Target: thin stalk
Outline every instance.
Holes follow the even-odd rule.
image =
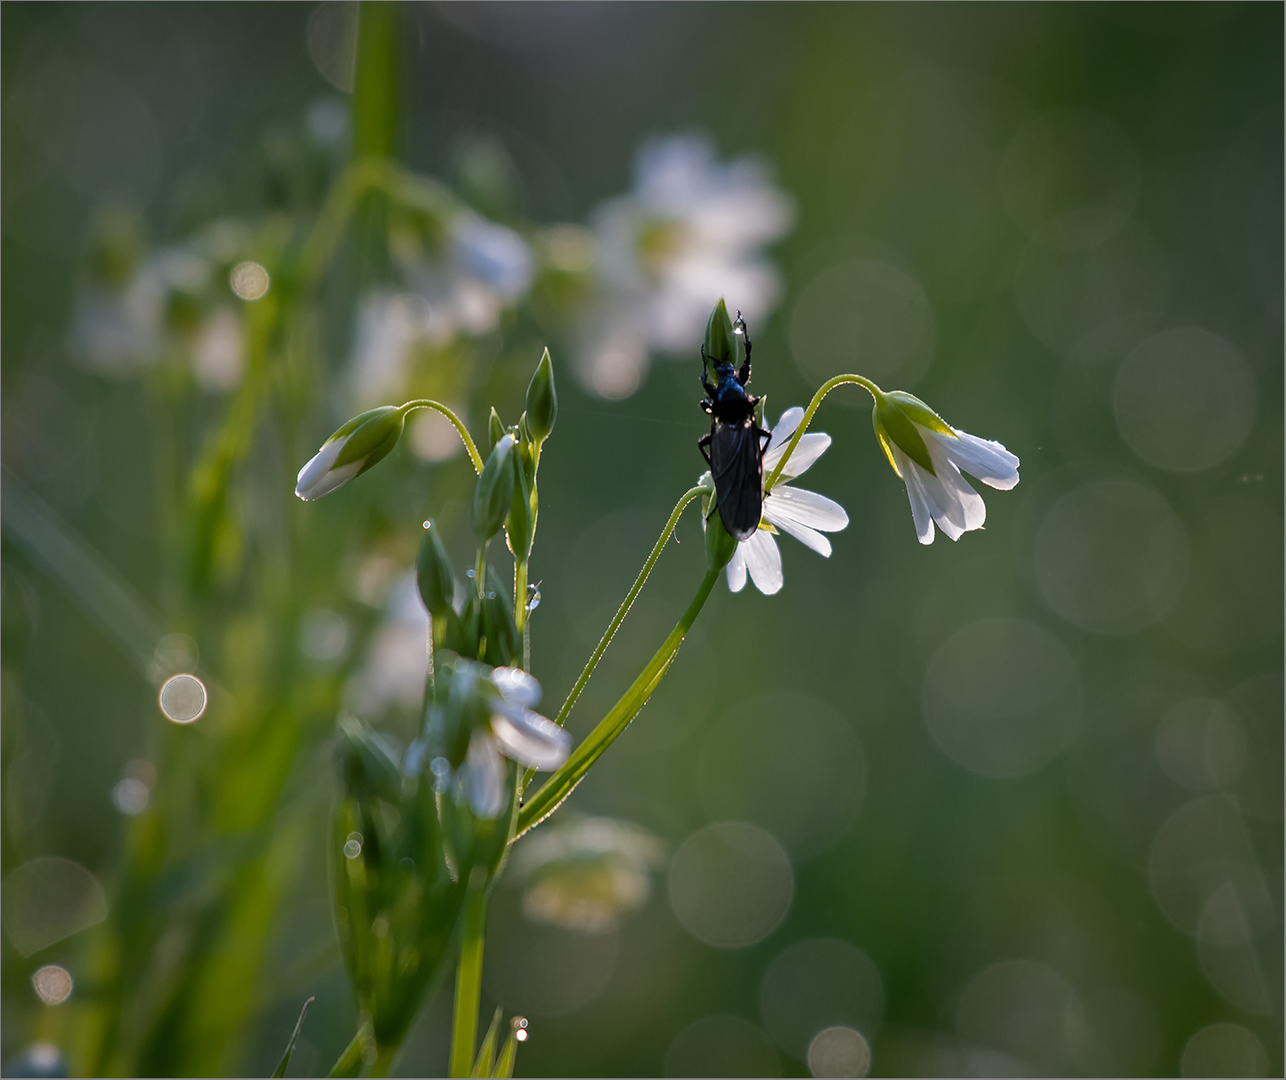
[[[562,726],[641,590],[673,531],[682,512],[690,502],[705,491],[699,487],[694,487],[685,493],[676,504],[666,524],[630,590],[621,604],[555,718],[555,723]]]
[[[515,558],[514,585],[514,613],[515,625],[522,637],[523,647],[522,668],[526,671],[530,671],[530,639],[526,619],[526,598],[528,574],[528,565],[525,559]]]
[[[480,475],[483,470],[484,463],[475,444],[462,421],[449,407],[439,402],[429,399],[417,399],[404,403],[401,407],[404,413],[416,409],[425,408],[434,410],[446,417],[456,429],[468,453],[476,473]]]
[[[487,891],[485,884],[478,884],[471,880],[468,885],[464,905],[461,952],[457,973],[452,1036],[449,1065],[450,1076],[454,1078],[469,1077],[472,1070],[476,1043],[478,1012],[480,999]]]
[[[632,606],[672,533],[682,512],[690,502],[704,492],[704,488],[694,487],[685,493],[676,504],[666,524],[630,590],[618,609],[555,718],[555,723],[563,727],[567,717]],[[535,775],[535,769],[528,769],[523,777],[520,792],[526,788]],[[528,650],[526,638],[524,638],[525,655]]]
[[[369,1036],[369,1027],[365,1024],[361,1024],[356,1034],[341,1054],[328,1074],[329,1077],[355,1077],[359,1075],[364,1064],[366,1047]]]
[[[624,730],[641,709],[664,676],[720,575],[720,569],[708,570],[691,603],[678,623],[627,691],[567,760],[525,804],[519,812],[515,838],[551,815],[571,793],[598,759]]]
[[[856,384],[866,389],[878,403],[883,391],[873,382],[862,376],[854,374],[841,374],[830,379],[818,389],[808,407],[801,422],[794,433],[779,461],[764,483],[764,492],[771,490],[805,432],[822,401],[833,389],[845,384]]]

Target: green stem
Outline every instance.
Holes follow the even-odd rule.
[[[570,712],[641,590],[674,529],[682,512],[691,501],[704,493],[704,488],[694,487],[685,493],[676,504],[665,526],[627,595],[624,599],[555,718],[555,724],[563,725]]]
[[[647,701],[665,674],[720,575],[720,570],[710,569],[706,574],[691,603],[678,623],[627,691],[565,762],[520,810],[515,838],[551,815],[571,793],[597,760],[623,731]]]
[[[414,399],[403,404],[400,409],[405,413],[416,409],[425,408],[435,410],[447,418],[456,429],[469,455],[476,474],[480,475],[484,467],[484,463],[466,427],[454,411],[444,404],[430,399]]]
[[[487,891],[485,885],[470,879],[464,904],[462,945],[457,975],[449,1069],[450,1077],[468,1077],[472,1070],[476,1042],[478,1011],[480,999]]]
[[[883,391],[873,382],[862,376],[854,374],[842,374],[832,378],[822,385],[815,394],[779,461],[764,483],[764,492],[770,491],[805,433],[815,413],[822,401],[833,389],[845,384],[856,384],[866,389],[878,403]]]
[[[555,723],[564,726],[567,717],[632,606],[672,533],[682,512],[691,501],[703,493],[705,488],[695,487],[685,493],[676,504],[664,528],[626,597],[621,604],[555,718]],[[523,778],[520,791],[525,790],[535,775],[535,769],[528,769]]]
[[[353,1038],[337,1060],[328,1074],[329,1077],[355,1077],[360,1074],[365,1060],[365,1049],[370,1035],[369,1024],[360,1024],[357,1032]]]
[[[515,625],[522,638],[523,646],[522,666],[525,671],[530,671],[530,639],[526,619],[526,598],[528,574],[528,565],[526,561],[515,558],[514,587],[514,613]]]

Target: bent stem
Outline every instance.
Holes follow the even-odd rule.
[[[484,463],[475,444],[462,421],[448,406],[430,399],[416,399],[405,403],[400,408],[404,414],[416,409],[427,408],[438,412],[447,418],[456,429],[469,455],[476,474],[483,472]]]
[[[765,493],[771,490],[804,434],[823,399],[834,389],[841,385],[856,384],[867,390],[877,403],[884,394],[875,383],[858,374],[841,374],[830,379],[818,389],[808,407],[801,422],[795,431],[779,461],[764,483]]]
[[[471,878],[465,899],[460,960],[457,973],[452,1036],[449,1064],[450,1077],[469,1077],[473,1066],[481,985],[487,891],[485,884],[480,884]]]
[[[571,793],[598,759],[639,712],[663,677],[708,597],[721,571],[713,568],[707,571],[691,603],[678,623],[627,691],[565,762],[519,811],[515,839],[553,813]]]
[[[675,528],[680,515],[689,503],[705,491],[702,487],[694,487],[680,497],[659,537],[630,590],[622,602],[595,649],[553,721],[563,727],[567,717],[632,606]],[[520,792],[530,783],[535,774],[535,769],[528,769],[523,777]]]

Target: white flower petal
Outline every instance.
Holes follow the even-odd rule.
[[[825,557],[829,557],[833,551],[829,540],[821,533],[816,530],[784,516],[776,517],[770,512],[771,504],[766,500],[764,516],[773,524],[783,531],[794,537],[806,546]]]
[[[496,667],[491,674],[491,680],[505,699],[529,708],[539,703],[542,691],[539,682],[527,672],[519,668],[507,667]]]
[[[933,542],[935,532],[931,511],[921,478],[928,475],[905,454],[895,443],[889,443],[899,472],[905,483],[918,540],[922,544],[927,545]]]
[[[761,593],[768,595],[774,594],[782,589],[783,579],[781,557],[775,541],[770,533],[760,528],[749,538],[738,545],[739,552],[744,554],[747,569],[752,580]]]
[[[488,819],[495,819],[503,809],[505,766],[496,740],[489,735],[476,731],[470,740],[465,763],[467,792],[470,804],[476,816]]]
[[[744,588],[747,578],[747,566],[745,557],[742,551],[742,545],[738,544],[737,548],[728,564],[726,569],[729,588],[734,593],[739,592]]]
[[[332,492],[353,478],[361,469],[364,459],[360,459],[335,468],[333,464],[347,442],[346,437],[329,441],[303,466],[297,475],[296,496],[303,500],[312,501]]]
[[[765,463],[771,451],[783,446],[790,438],[798,427],[804,416],[804,408],[796,406],[784,411],[772,429],[772,436],[768,446],[765,451]]]
[[[998,442],[983,439],[953,428],[955,437],[921,429],[926,438],[926,445],[931,440],[942,448],[958,468],[994,488],[1001,490],[1011,490],[1018,482],[1019,458]]]
[[[491,717],[491,729],[504,754],[511,759],[527,767],[548,771],[558,768],[569,756],[571,745],[571,737],[568,732],[534,711],[525,710],[520,717],[494,712]]]
[[[774,488],[765,498],[764,512],[774,524],[779,524],[778,518],[787,518],[800,524],[824,531],[837,531],[845,528],[849,522],[848,515],[840,504],[815,492],[784,486]]]
[[[811,432],[803,435],[779,476],[779,483],[783,483],[802,475],[821,455],[831,444],[831,438],[827,433]],[[782,445],[770,462],[766,453],[764,461],[766,475],[774,468],[786,449]]]
[[[964,478],[942,444],[936,442],[925,442],[937,476],[926,478],[926,490],[932,490],[932,481],[936,479],[939,490],[938,499],[942,505],[946,520],[962,531],[971,531],[982,527],[985,523],[986,513],[985,502]],[[946,532],[943,518],[937,518],[938,525]]]

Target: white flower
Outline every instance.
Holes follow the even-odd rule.
[[[778,269],[759,255],[759,249],[784,235],[794,223],[793,201],[772,185],[765,165],[747,157],[720,166],[709,139],[695,134],[653,140],[643,145],[636,159],[634,191],[600,204],[591,216],[597,243],[601,294],[582,335],[579,363],[581,376],[600,395],[615,398],[627,396],[639,386],[651,350],[688,353],[701,336],[712,304],[720,295],[736,295],[750,320],[765,315],[781,291]]]
[[[788,533],[813,550],[828,558],[832,552],[831,543],[821,532],[839,531],[848,525],[848,516],[839,504],[819,494],[787,486],[789,481],[804,473],[830,445],[830,436],[824,433],[808,433],[802,437],[771,490],[765,492],[761,525],[749,539],[741,541],[727,567],[728,586],[735,593],[744,587],[748,575],[758,589],[767,596],[778,592],[783,584],[782,562],[773,533],[777,530]],[[805,413],[801,407],[785,410],[774,429],[763,457],[763,469],[766,478],[775,468]]]
[[[936,525],[951,540],[985,525],[986,509],[984,501],[962,475],[963,470],[994,489],[1010,490],[1019,482],[1019,458],[998,442],[986,440],[951,427],[919,399],[902,391],[877,395],[874,421],[877,434],[893,469],[905,482],[919,543],[932,544]]]
[[[532,709],[540,700],[541,691],[538,680],[519,668],[499,667],[490,671],[490,682],[496,693],[487,695],[490,711],[489,726],[475,729],[471,735],[461,777],[471,807],[478,817],[495,818],[504,807],[505,757],[525,767],[547,772],[557,768],[569,757],[571,743],[570,734]]]

